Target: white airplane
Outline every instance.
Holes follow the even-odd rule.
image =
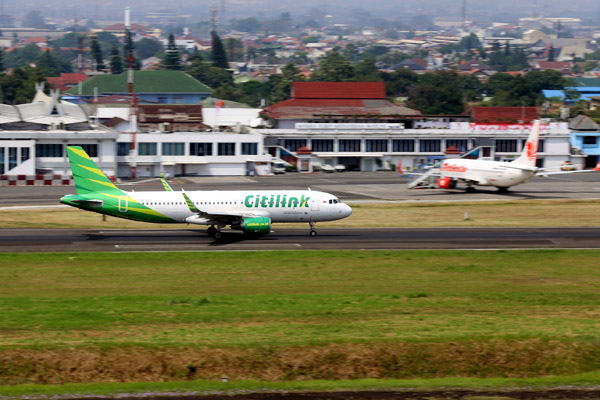
[[[594,170],[547,172],[537,167],[536,164],[540,132],[540,120],[535,120],[531,132],[519,157],[511,162],[506,162],[465,158],[445,159],[440,163],[439,172],[432,170],[427,176],[438,176],[437,185],[443,189],[455,189],[458,182],[465,183],[467,192],[475,192],[475,186],[496,186],[500,192],[506,192],[509,187],[523,183],[533,177],[536,173],[544,171],[542,176],[564,173],[575,173],[596,171],[600,169],[598,165]],[[411,181],[409,188],[415,187]]]
[[[307,190],[285,190],[217,191],[173,191],[163,179],[164,191],[155,191],[125,192],[114,185],[97,166],[80,146],[67,146],[67,152],[75,183],[77,194],[63,196],[59,202],[81,209],[133,220],[160,223],[183,223],[205,225],[209,226],[207,233],[212,237],[219,240],[222,236],[221,229],[228,225],[232,228],[253,235],[263,235],[271,232],[271,224],[277,222],[302,222],[310,224],[310,236],[316,236],[315,222],[340,220],[351,215],[352,209],[333,195],[323,192]]]

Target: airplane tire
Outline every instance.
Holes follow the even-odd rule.
[[[476,190],[475,187],[471,186],[469,186],[466,188],[466,192],[469,193],[475,193]]]
[[[219,231],[213,226],[212,226],[207,229],[207,234],[211,237],[215,237],[215,233]]]
[[[317,232],[315,230],[311,230],[310,232],[310,236],[315,237],[313,236],[317,236]]]
[[[509,188],[507,187],[498,187],[498,191],[502,193],[504,193],[508,192]]]
[[[222,233],[220,231],[216,230],[216,231],[213,235],[214,239],[218,240],[222,238]]]

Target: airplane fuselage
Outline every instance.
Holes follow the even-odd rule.
[[[345,218],[351,214],[351,208],[330,194],[317,191],[278,190],[274,191],[258,190],[254,191],[190,191],[184,192],[193,204],[201,213],[192,211],[181,191],[156,191],[124,192],[120,195],[112,195],[108,192],[82,196],[100,200],[98,203],[72,202],[69,196],[65,196],[60,202],[87,210],[124,218],[148,222],[171,223],[185,223],[208,224],[215,218],[210,215],[246,214],[267,217],[273,222],[311,222],[330,221]],[[204,213],[210,216],[203,217]]]
[[[440,176],[443,178],[448,178],[482,186],[508,187],[520,184],[532,178],[536,173],[535,169],[520,169],[512,167],[510,163],[494,161],[465,159],[450,159],[443,162],[440,166]]]

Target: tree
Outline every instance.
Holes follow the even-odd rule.
[[[27,13],[24,17],[22,23],[22,27],[35,28],[45,28],[46,26],[44,19],[39,11],[32,10]]]
[[[229,68],[227,56],[222,42],[220,38],[217,33],[213,30],[211,33],[211,39],[212,47],[211,58],[213,66],[225,69]]]
[[[186,72],[196,79],[214,89],[226,85],[233,86],[233,78],[229,72],[221,68],[216,67],[200,59],[196,59],[187,67]]]
[[[464,104],[463,93],[459,85],[459,75],[454,71],[447,70],[445,71],[437,71],[433,73],[426,73],[420,76],[417,84],[411,86],[409,90],[407,102],[408,107],[415,108],[426,114],[461,114],[464,110]]]
[[[24,67],[26,68],[15,68],[11,74],[4,75],[0,80],[0,92],[2,95],[2,101],[6,104],[17,104],[30,103],[35,95],[35,82],[46,82],[43,72],[38,68]]]
[[[137,42],[136,43],[136,47],[135,52],[137,57],[142,60],[151,57],[155,56],[159,53],[163,51],[163,45],[159,41],[152,39],[148,38],[144,38]]]
[[[121,57],[118,49],[116,45],[112,45],[109,56],[110,60],[110,66],[111,74],[121,74],[123,71],[123,61]]]
[[[162,63],[164,68],[168,70],[181,70],[181,61],[180,57],[179,52],[175,43],[174,35],[171,33],[168,37],[168,42],[165,54],[165,58],[164,58]]]
[[[354,67],[356,76],[356,81],[363,82],[377,82],[382,81],[382,78],[380,72],[375,63],[375,59],[370,58],[361,61]]]
[[[562,73],[560,71],[552,70],[546,70],[544,71],[531,71],[525,75],[525,79],[531,87],[534,93],[541,94],[543,90],[561,90],[567,86],[576,86],[575,82],[569,79],[563,77]]]
[[[127,63],[129,69],[130,56],[132,59],[133,64],[132,66],[134,70],[139,70],[141,66],[139,60],[135,56],[135,45],[133,41],[131,33],[129,29],[127,29],[125,35],[125,42],[123,52],[123,59],[125,63]]]
[[[304,80],[300,73],[300,71],[295,64],[289,63],[284,67],[282,69],[282,73],[279,75],[272,75],[269,80],[269,84],[271,97],[270,99],[272,103],[275,103],[289,99],[291,96],[293,82],[302,81]]]
[[[382,73],[382,79],[384,80],[386,89],[386,94],[392,97],[407,96],[410,87],[418,82],[418,75],[410,69],[402,67],[391,73]]]
[[[102,71],[106,68],[104,64],[104,60],[101,47],[96,36],[92,36],[90,41],[90,45],[91,53],[93,60],[95,60],[96,64],[96,70],[98,71]]]
[[[550,45],[548,49],[548,61],[555,61],[554,54],[554,49],[553,45]]]
[[[470,35],[463,37],[459,43],[459,47],[462,49],[467,49],[465,50],[474,49],[479,49],[482,47],[479,38],[473,33],[470,34]]]
[[[0,79],[3,75],[4,76],[5,67],[4,66],[4,53],[0,48]]]
[[[484,88],[489,96],[493,96],[498,93],[504,91],[508,91],[514,78],[514,77],[508,74],[504,73],[498,73],[491,76],[488,81]]]
[[[508,90],[497,93],[490,102],[492,106],[535,106],[538,97],[527,80],[523,77],[517,76],[512,81]]]
[[[36,64],[43,72],[44,76],[59,76],[61,69],[58,60],[55,59],[50,51],[47,50],[42,52],[40,56],[36,60]]]
[[[336,82],[355,81],[355,70],[351,63],[345,58],[335,49],[328,53],[325,57],[322,58],[318,68],[311,76],[311,80],[316,81]]]

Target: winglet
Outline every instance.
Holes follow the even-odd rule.
[[[182,194],[185,200],[188,207],[189,207],[190,211],[196,213],[200,213],[200,211],[189,198],[185,192],[182,192]]]
[[[594,171],[600,171],[600,161],[599,161],[596,166],[593,170]]]
[[[171,187],[164,178],[161,178],[161,181],[166,192],[167,191],[173,191],[173,189]]]

